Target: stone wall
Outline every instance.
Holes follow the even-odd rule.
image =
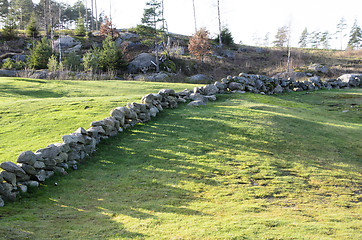
[[[28,187],[39,187],[46,179],[50,178],[55,174],[67,175],[67,169],[77,169],[79,162],[88,158],[96,151],[96,146],[104,139],[115,136],[120,133],[125,129],[132,128],[137,124],[149,121],[165,108],[177,108],[179,104],[189,102],[188,106],[197,106],[206,105],[207,101],[216,101],[216,94],[231,93],[239,93],[250,92],[260,94],[277,94],[285,92],[300,91],[309,91],[321,89],[340,89],[361,86],[362,74],[352,74],[344,75],[336,79],[331,79],[326,81],[322,81],[317,77],[313,77],[306,81],[297,81],[290,79],[271,78],[266,76],[258,75],[250,75],[242,73],[238,76],[230,76],[214,83],[201,87],[195,87],[194,90],[186,90],[179,92],[169,89],[160,90],[157,94],[149,94],[141,98],[141,103],[128,103],[127,106],[118,107],[110,111],[110,116],[98,121],[91,122],[89,129],[78,128],[74,133],[62,136],[62,143],[51,144],[46,147],[33,152],[27,151],[20,153],[17,159],[17,164],[10,162],[4,162],[0,164],[0,168],[4,170],[0,173],[0,206],[4,206],[4,201],[16,201],[17,195],[28,191]]]

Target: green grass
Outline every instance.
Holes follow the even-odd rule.
[[[186,88],[193,88],[193,85],[187,84],[149,83],[145,83],[125,81],[67,81],[2,78],[0,78],[0,137],[1,141],[0,148],[0,162],[11,161],[15,162],[19,154],[23,151],[31,150],[35,151],[46,146],[51,143],[61,142],[61,137],[66,134],[73,132],[79,127],[87,129],[92,121],[100,120],[108,116],[111,109],[120,106],[125,106],[127,102],[140,102],[142,96],[151,93],[156,93],[163,88],[171,88],[182,91]]]
[[[79,170],[64,177],[57,177],[49,181],[39,190],[35,189],[15,203],[10,203],[0,210],[0,239],[224,239],[361,239],[362,148],[361,143],[362,123],[360,109],[362,102],[362,89],[339,91],[321,91],[308,94],[302,92],[269,96],[249,94],[220,96],[218,101],[199,108],[190,108],[183,106],[175,110],[166,110],[150,123],[138,126],[100,144],[96,154],[81,165]],[[59,110],[54,116],[61,115]]]

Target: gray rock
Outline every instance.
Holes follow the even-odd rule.
[[[329,69],[325,66],[318,64],[313,64],[309,66],[308,65],[308,69],[313,71],[318,72],[325,74],[327,74],[329,71]]]
[[[217,94],[219,92],[219,88],[212,84],[208,85],[206,85],[203,90],[205,95],[209,96]]]
[[[44,169],[45,168],[45,164],[44,163],[40,161],[36,161],[33,166],[35,169]]]
[[[186,106],[196,107],[194,106],[204,106],[207,104],[201,100],[196,100],[191,102]]]
[[[278,84],[274,90],[274,92],[275,94],[279,94],[283,92],[283,88]]]
[[[67,175],[68,174],[64,168],[60,167],[55,167],[54,171],[57,173],[61,174],[62,175]]]
[[[3,199],[2,199],[0,195],[0,207],[4,207],[5,204]]]
[[[26,193],[28,189],[27,185],[20,185],[18,186],[20,190],[22,193]]]
[[[54,171],[45,171],[46,176],[44,177],[47,179],[48,179],[54,176],[55,172],[54,174]]]
[[[239,90],[243,91],[245,88],[241,83],[234,82],[230,82],[228,88],[229,86],[230,91]]]
[[[48,77],[48,72],[47,70],[43,70],[41,71],[37,71],[32,74],[29,78],[36,79],[47,79]]]
[[[59,50],[59,44],[61,48],[63,50],[74,47],[75,46],[80,44],[81,43],[72,37],[68,36],[62,36],[55,41],[54,42],[54,46],[55,50]]]
[[[45,170],[40,170],[36,176],[35,176],[39,182],[43,182],[47,179],[46,178],[47,175]]]
[[[0,183],[0,197],[1,195],[4,200],[12,201],[16,201],[16,194],[17,193],[13,192],[13,188],[11,184],[4,182],[2,183]]]
[[[4,70],[0,69],[0,76],[11,77],[15,77],[17,76],[17,72],[13,70]]]
[[[36,169],[32,166],[27,164],[21,163],[23,164],[19,164],[19,165],[28,175],[35,176],[37,173]]]
[[[11,162],[4,162],[0,164],[0,168],[1,168],[9,172],[16,174],[16,176],[21,177],[25,176],[26,174],[26,173],[22,168]]]
[[[207,101],[216,101],[217,99],[215,95],[210,95],[212,96],[205,96],[205,99],[207,99]]]
[[[6,171],[2,171],[1,174],[2,178],[7,182],[13,185],[14,186],[16,186],[16,183],[17,181],[15,173],[13,173]]]
[[[27,181],[26,184],[28,187],[35,187],[33,188],[37,187],[35,188],[39,187],[39,182],[35,181]]]
[[[337,79],[343,82],[347,83],[351,86],[353,87],[357,87],[361,85],[362,79],[362,74],[345,74],[341,76]]]
[[[227,87],[227,85],[223,83],[217,81],[213,84],[220,90],[225,90]]]
[[[176,96],[176,94],[174,90],[172,89],[161,89],[158,94],[162,96],[163,97],[172,96]]]
[[[130,63],[128,67],[129,74],[130,73],[135,74],[141,72],[145,73],[149,71],[153,71],[155,69],[155,65],[154,64],[156,61],[156,59],[154,55],[147,53],[141,53],[132,61]]]
[[[31,151],[25,151],[23,152],[19,155],[17,159],[17,163],[22,163],[27,164],[33,166],[37,159],[37,156]]]
[[[79,133],[83,135],[87,135],[87,131],[83,128],[82,127],[78,128],[75,132],[75,133]]]
[[[59,148],[53,144],[50,144],[45,148],[37,150],[35,153],[41,153],[42,158],[45,159],[47,158],[52,159],[56,158],[57,155],[61,152]]]
[[[193,76],[192,76],[186,79],[187,82],[196,84],[207,83],[213,80],[212,79],[210,76],[209,76],[202,74],[198,74]]]

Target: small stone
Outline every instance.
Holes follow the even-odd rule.
[[[26,193],[28,189],[29,188],[25,185],[20,185],[19,188],[22,193]]]
[[[40,182],[44,182],[46,179],[46,171],[44,170],[40,170],[36,176],[35,176],[38,180]]]
[[[7,182],[13,185],[14,186],[16,186],[16,175],[13,173],[6,171],[2,171],[1,174],[2,178]]]
[[[35,187],[33,188],[37,187],[35,188],[39,187],[39,182],[35,181],[29,181],[26,183],[28,187]]]
[[[44,169],[45,168],[45,164],[44,163],[40,161],[36,161],[34,165],[34,168],[39,169]]]
[[[4,207],[5,204],[2,198],[1,197],[0,195],[0,207]]]
[[[194,106],[204,106],[207,104],[200,100],[196,100],[191,102],[186,106],[196,107]]]

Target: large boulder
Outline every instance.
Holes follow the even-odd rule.
[[[54,47],[57,52],[59,50],[59,46],[60,44],[60,48],[63,50],[69,49],[81,44],[80,42],[72,37],[68,36],[61,36],[61,37],[57,39],[54,43]]]
[[[135,74],[141,72],[145,73],[151,70],[153,70],[155,69],[155,65],[154,64],[156,61],[156,59],[154,55],[147,53],[141,53],[129,64],[128,69],[129,73]]]
[[[357,87],[361,85],[362,79],[362,74],[345,74],[341,76],[337,79],[343,82],[347,83],[351,86],[353,87]]]
[[[198,75],[194,75],[186,79],[187,81],[187,82],[196,84],[207,83],[211,82],[212,80],[213,79],[209,76],[202,74],[196,74]]]

